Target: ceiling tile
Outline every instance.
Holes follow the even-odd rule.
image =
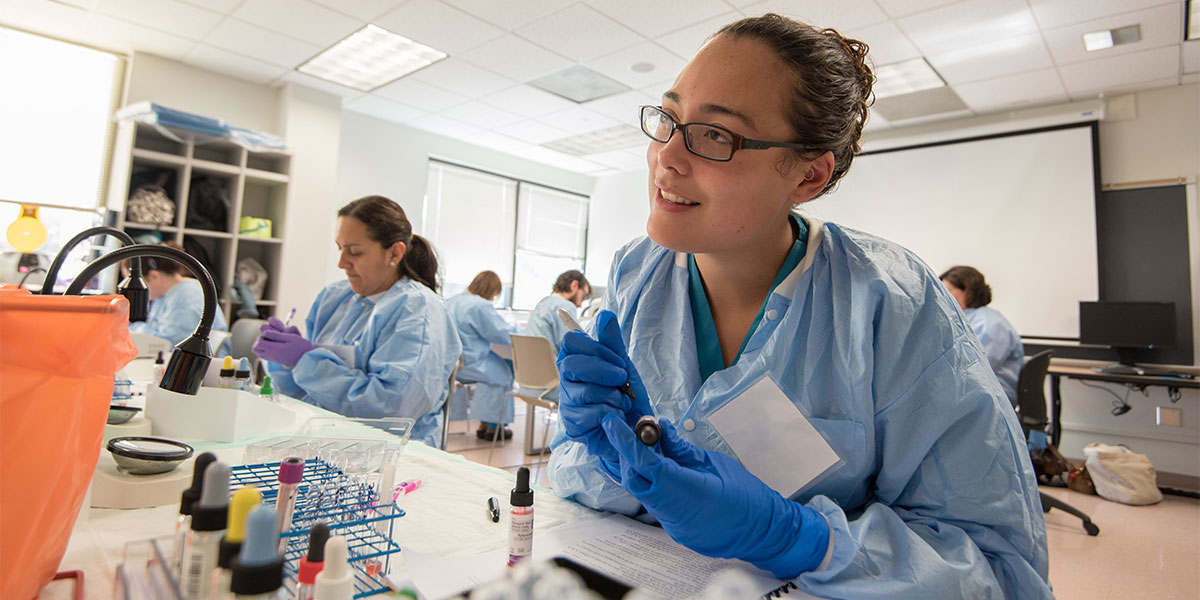
[[[260,84],[271,84],[289,72],[289,69],[267,63],[202,44],[197,44],[183,60],[185,63],[200,67],[213,72]]]
[[[618,150],[595,154],[587,155],[585,159],[594,162],[617,169],[621,171],[628,171],[647,170],[648,168],[645,153],[645,145],[644,143],[637,154],[630,152],[626,149]]]
[[[869,58],[875,66],[880,66],[904,61],[921,56],[920,52],[912,45],[907,36],[891,21],[866,27],[849,30],[842,32],[848,37],[862,41],[869,46]]]
[[[589,110],[609,117],[621,122],[636,124],[638,119],[638,107],[646,104],[657,105],[660,101],[659,97],[652,96],[639,90],[632,90],[624,93],[584,103],[583,106]]]
[[[528,117],[537,117],[560,111],[575,106],[573,102],[553,94],[522,84],[482,97],[481,101],[504,110]]]
[[[233,11],[243,0],[182,0],[183,2],[227,15]],[[101,0],[91,0],[94,1],[103,1]]]
[[[957,2],[960,0],[876,0],[876,2],[890,17],[897,18],[922,12]]]
[[[5,0],[0,15],[0,23],[30,32],[43,34],[64,39],[85,39],[89,32],[89,22],[91,15],[87,10],[68,5],[51,3],[44,0]]]
[[[533,144],[539,144],[565,137],[562,129],[551,126],[536,120],[527,120],[495,129],[496,132],[523,141]]]
[[[408,124],[413,127],[454,139],[458,139],[482,133],[479,128],[434,114],[413,119]]]
[[[513,81],[455,58],[447,58],[408,76],[415,79],[470,98],[478,98],[514,85]]]
[[[1178,2],[1174,0],[1028,0],[1041,29],[1050,29],[1084,22],[1100,18],[1167,4],[1175,6],[1178,11]]]
[[[1190,40],[1182,43],[1182,51],[1183,73],[1193,73],[1200,72],[1200,40]]]
[[[467,137],[462,141],[500,151],[514,154],[518,154],[530,146],[530,144],[495,132],[487,131],[476,134]]]
[[[289,70],[280,80],[295,83],[311,88],[323,91],[332,95],[343,97],[343,102],[363,96],[365,93],[360,90],[340,85],[333,82],[315,77],[293,70]]]
[[[874,111],[870,111],[868,118],[863,128],[863,133],[878,130],[892,129],[892,127],[886,119]]]
[[[575,60],[587,60],[628,46],[643,40],[638,34],[586,5],[575,4],[522,27],[514,32],[519,35],[545,48]]]
[[[674,54],[652,42],[645,42],[584,62],[586,66],[632,88],[636,88],[668,79],[673,81],[685,65],[685,61]],[[634,71],[631,66],[640,63],[652,64],[653,69],[644,73]]]
[[[700,22],[729,11],[729,6],[723,0],[656,0],[649,2],[642,0],[584,0],[593,8],[631,29],[649,38]]]
[[[364,114],[395,123],[407,123],[416,118],[426,115],[425,111],[386,99],[368,94],[347,102],[343,105],[344,109]]]
[[[372,94],[422,109],[427,111],[434,112],[463,103],[469,100],[466,96],[441,89],[410,77],[406,76],[372,91]]]
[[[1013,109],[1025,106],[1067,101],[1068,97],[1056,70],[1051,68],[953,86],[954,90],[965,103],[974,111],[982,113]]]
[[[1134,87],[1151,81],[1173,78],[1178,81],[1180,62],[1179,50],[1174,45],[1133,54],[1125,54],[1058,67],[1071,98],[1076,100],[1091,97],[1099,92]]]
[[[570,135],[592,131],[618,124],[617,120],[594,112],[580,106],[576,106],[538,119],[541,122],[557,129],[561,132],[559,137],[566,137]]]
[[[964,48],[928,57],[929,63],[934,67],[947,83],[952,85],[993,78],[1053,67],[1053,63],[1040,34],[1030,34]]]
[[[173,0],[104,0],[96,7],[95,12],[169,33],[195,40],[202,40],[224,18],[221,14]]]
[[[503,30],[444,3],[434,0],[410,0],[390,12],[374,20],[374,24],[396,33],[453,55],[459,53],[503,34]]]
[[[499,38],[485,43],[459,55],[459,58],[488,69],[517,81],[526,82],[567,67],[572,64],[571,60],[543,48],[512,34],[507,34]]]
[[[606,166],[577,157],[572,156],[540,146],[530,146],[522,151],[521,157],[533,161],[577,172],[587,173],[607,169]]]
[[[225,19],[204,41],[216,47],[274,64],[289,68],[295,68],[319,52],[322,48],[286,37],[234,19]]]
[[[233,17],[258,26],[315,45],[323,49],[331,46],[365,25],[365,21],[353,18],[305,0],[247,0],[233,13]]]
[[[918,49],[928,56],[972,46],[983,42],[1005,39],[1020,35],[1036,33],[1038,29],[1031,12],[1025,0],[969,0],[896,20],[898,24]]]
[[[839,31],[863,27],[886,21],[888,17],[873,0],[840,0],[836,2],[825,0],[767,0],[743,7],[743,13],[752,16],[772,12],[795,18],[820,28],[833,28]]]
[[[666,91],[670,89],[674,82],[673,78],[639,88],[639,91],[649,95],[658,101]]]
[[[1125,54],[1137,53],[1153,48],[1179,43],[1182,29],[1180,10],[1175,4],[1137,12],[1127,13],[1045,31],[1046,42],[1056,63],[1062,65]],[[1141,41],[1091,52],[1086,51],[1082,39],[1083,33],[1126,26],[1140,24]]]
[[[180,61],[197,45],[195,41],[103,15],[92,14],[89,24],[89,38],[92,43],[100,46],[128,51],[145,52]]]
[[[683,58],[689,60],[706,40],[724,25],[738,20],[743,16],[739,13],[730,11],[699,23],[656,37],[654,41]]]
[[[522,0],[518,2],[498,2],[494,0],[445,0],[450,4],[474,16],[489,22],[505,30],[512,30],[524,25],[569,5],[576,0]]]
[[[408,0],[312,0],[319,4],[355,18],[365,21],[372,21],[396,8]]]
[[[1180,79],[1180,85],[1190,85],[1200,83],[1200,73],[1190,73],[1183,75]]]
[[[473,101],[440,111],[439,114],[486,130],[490,130],[522,120],[520,115],[477,101]]]

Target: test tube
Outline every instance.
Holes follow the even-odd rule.
[[[297,457],[288,457],[281,462],[278,477],[279,487],[276,505],[277,529],[281,536],[290,530],[293,512],[298,490],[298,484],[303,480],[304,460]],[[279,551],[284,552],[286,548],[289,538],[282,536],[279,542]]]

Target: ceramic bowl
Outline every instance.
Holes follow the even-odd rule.
[[[191,446],[176,441],[163,438],[135,436],[112,438],[107,444],[107,448],[120,469],[128,473],[138,475],[148,475],[168,472],[174,469],[182,462],[191,457],[194,451]]]
[[[142,409],[137,407],[118,405],[110,405],[107,418],[107,424],[111,425],[118,424],[122,424],[127,422],[137,415]]]

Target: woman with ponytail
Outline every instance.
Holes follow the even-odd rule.
[[[702,46],[655,106],[641,106],[639,118],[648,140],[648,236],[630,242],[615,255],[593,337],[576,330],[565,334],[559,356],[561,418],[548,471],[554,492],[590,506],[657,521],[674,540],[704,555],[741,559],[823,598],[1051,598],[1045,528],[1029,456],[1014,412],[956,303],[934,273],[910,251],[872,235],[804,215],[801,207],[826,193],[849,171],[868,112],[873,79],[864,42],[769,13],[725,25]],[[906,203],[903,189],[892,200]]]
[[[416,419],[411,438],[435,446],[441,441],[442,411],[450,375],[463,349],[451,319],[437,293],[437,259],[433,248],[425,238],[415,235],[401,206],[383,196],[366,196],[339,209],[336,242],[340,255],[338,265],[347,277],[321,290],[306,319],[307,335],[273,317],[264,327],[253,351],[267,361],[276,390],[346,416],[366,418],[401,417]]]

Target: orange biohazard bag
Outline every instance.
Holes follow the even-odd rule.
[[[137,356],[128,332],[128,301],[120,296],[77,296],[35,295],[8,285],[0,290],[0,557],[0,599],[31,600],[49,583],[58,569],[98,459],[116,372]]]

